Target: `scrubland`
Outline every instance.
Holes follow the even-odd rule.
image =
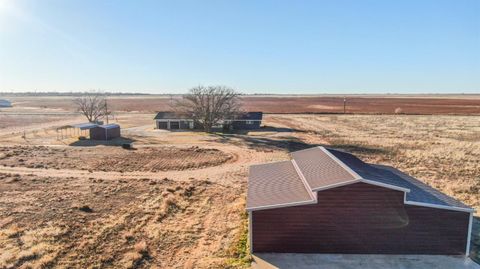
[[[153,114],[145,113],[118,113],[113,121],[122,125],[122,140],[107,143],[80,141],[74,135],[59,139],[55,128],[83,121],[79,118],[73,118],[69,115],[55,121],[35,121],[19,129],[28,128],[25,137],[23,132],[14,132],[6,128],[0,129],[0,268],[249,268],[247,221],[244,208],[248,167],[253,164],[289,159],[288,152],[318,145],[328,146],[345,150],[357,155],[365,161],[392,165],[432,186],[453,196],[480,211],[480,116],[410,115],[348,115],[266,114],[263,129],[246,133],[226,134],[207,134],[200,132],[172,132],[153,130]],[[477,256],[480,249],[480,225],[476,219],[474,226],[473,249]],[[125,150],[117,146],[126,141],[132,142],[136,150]]]

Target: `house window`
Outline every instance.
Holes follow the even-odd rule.
[[[250,125],[255,123],[253,122],[255,121],[246,121],[246,124]]]

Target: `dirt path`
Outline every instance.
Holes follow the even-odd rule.
[[[216,145],[215,148],[233,156],[234,156],[229,162],[213,167],[209,167],[179,171],[137,172],[94,171],[71,169],[50,169],[22,167],[15,166],[15,167],[0,165],[0,173],[6,173],[26,175],[33,175],[51,177],[68,177],[73,176],[79,178],[90,178],[110,180],[147,178],[156,179],[171,178],[178,181],[187,181],[193,177],[200,179],[208,179],[214,182],[227,185],[235,185],[244,182],[248,167],[253,164],[281,158],[285,155],[280,152],[273,152],[261,154],[255,150],[247,149],[229,145]],[[60,146],[51,146],[55,148],[68,148]],[[141,147],[149,147],[153,145],[144,145]]]

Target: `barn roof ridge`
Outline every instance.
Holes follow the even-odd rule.
[[[251,198],[257,195],[270,195],[269,192],[277,191],[279,196],[288,194],[289,190],[285,184],[278,186],[276,180],[272,175],[276,169],[274,163],[262,164],[262,170],[259,175],[259,170],[254,171],[250,170],[248,194],[247,199],[247,211],[291,206],[302,204],[317,203],[317,192],[359,182],[405,192],[404,203],[406,204],[429,207],[470,212],[474,210],[457,200],[394,168],[365,163],[355,156],[346,152],[320,146],[319,146],[290,153],[292,167],[287,171],[291,175],[295,174],[295,181],[302,183],[309,195],[298,196],[296,201],[277,203],[273,198],[270,204],[256,205]],[[265,181],[261,190],[252,190],[252,173],[256,181]],[[283,182],[287,179],[283,177]],[[260,166],[256,165],[251,168]]]

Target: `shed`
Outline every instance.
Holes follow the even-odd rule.
[[[0,99],[0,107],[12,107],[12,103],[9,101],[4,99]]]
[[[252,166],[249,173],[247,207],[249,214],[251,252],[367,254],[433,254],[456,255],[469,253],[473,209],[392,167],[365,163],[353,155],[342,151],[321,147],[316,147],[291,153],[291,160]]]
[[[97,140],[110,140],[115,138],[119,138],[121,135],[120,126],[117,124],[108,124],[106,125],[98,125],[92,128],[89,128],[90,132],[90,139]]]

